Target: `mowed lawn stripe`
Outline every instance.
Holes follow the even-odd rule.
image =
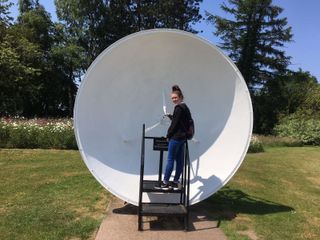
[[[104,215],[106,207],[110,198],[110,194],[103,189],[92,176],[81,159],[78,151],[50,150],[35,150],[1,149],[0,152],[1,175],[0,200],[1,204],[0,233],[2,239],[67,239],[72,238],[87,239],[92,238],[92,236],[99,226]]]
[[[222,226],[231,239],[253,239],[247,236],[240,237],[244,229],[251,230],[257,238],[274,240],[279,239],[320,239],[320,147],[282,147],[278,148],[267,148],[265,153],[247,154],[246,158],[239,170],[229,184],[209,200],[221,207],[225,211],[232,211],[234,215],[231,219],[222,222]]]

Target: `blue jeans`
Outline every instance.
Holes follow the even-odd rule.
[[[166,168],[164,177],[164,181],[165,183],[169,182],[170,177],[173,170],[174,162],[175,160],[176,162],[176,170],[174,178],[174,181],[178,181],[183,170],[184,160],[184,146],[185,140],[179,140],[171,139],[169,140],[168,149],[168,155]]]

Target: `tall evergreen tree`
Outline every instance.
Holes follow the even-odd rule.
[[[8,26],[12,21],[13,20],[11,16],[10,15],[9,8],[14,4],[12,3],[8,3],[8,0],[0,0],[0,21],[1,27],[4,26]]]
[[[19,0],[18,3],[20,15],[22,15],[22,14],[31,10],[34,9],[35,5],[38,5],[39,3],[38,1],[36,2],[32,0]]]
[[[236,63],[252,93],[256,86],[261,86],[280,73],[284,73],[289,63],[290,57],[286,56],[285,52],[281,49],[285,43],[291,41],[292,35],[290,27],[287,27],[287,19],[279,16],[282,13],[283,9],[272,4],[272,0],[228,0],[228,5],[224,3],[221,6],[222,10],[232,15],[234,19],[227,19],[206,12],[207,19],[216,26],[215,35],[220,36],[222,40],[220,47],[228,51],[229,55]]]

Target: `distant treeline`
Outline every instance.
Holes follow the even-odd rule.
[[[53,22],[50,15],[37,0],[19,0],[19,14],[16,20],[12,19],[9,9],[13,3],[7,0],[0,0],[0,116],[47,117],[65,117],[72,116],[77,84],[93,60],[107,47],[124,36],[144,29],[163,28],[174,28],[197,33],[193,25],[202,20],[211,24],[212,30],[221,40],[220,46],[236,63],[247,83],[253,100],[255,124],[254,132],[268,134],[273,132],[274,127],[283,119],[310,105],[306,101],[317,97],[319,86],[315,77],[301,69],[297,72],[289,70],[290,57],[286,55],[283,47],[286,42],[292,41],[293,35],[286,19],[280,16],[283,9],[272,4],[272,0],[228,0],[220,7],[232,16],[229,20],[208,12],[203,16],[199,13],[202,0],[176,0],[172,1],[146,0],[101,0],[89,1],[55,0],[58,22]],[[313,106],[312,114],[320,110]]]

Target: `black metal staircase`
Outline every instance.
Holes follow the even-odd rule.
[[[181,188],[177,189],[164,190],[155,187],[161,185],[162,179],[163,157],[163,153],[168,150],[168,143],[166,139],[162,137],[151,137],[145,135],[145,124],[143,124],[142,134],[141,153],[140,181],[139,192],[138,222],[138,230],[143,231],[143,216],[180,216],[184,218],[184,228],[187,232],[188,228],[189,206],[190,178],[190,165],[188,145],[187,139],[185,142],[184,161],[184,166],[182,174],[181,183]],[[145,140],[153,140],[153,151],[160,151],[159,167],[158,180],[145,180],[144,177],[145,149]],[[143,202],[143,195],[144,193],[167,194],[165,195],[174,194],[178,194],[181,196],[177,202]]]

